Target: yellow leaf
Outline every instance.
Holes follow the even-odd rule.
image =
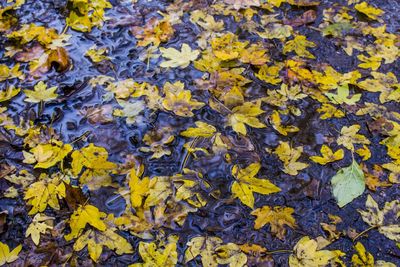
[[[377,20],[379,16],[380,16],[384,13],[383,10],[376,8],[375,8],[367,3],[368,2],[363,2],[354,6],[356,10],[364,14],[370,18],[370,19]]]
[[[16,247],[10,252],[10,250],[7,244],[0,242],[0,266],[4,265],[7,263],[11,263],[18,259],[18,255],[20,252],[22,248],[22,245],[19,245]]]
[[[96,46],[92,46],[91,48],[86,51],[85,56],[89,57],[93,62],[97,63],[101,62],[105,60],[109,60],[110,58],[104,54],[108,53],[106,48],[99,48],[98,50]]]
[[[200,137],[209,138],[213,136],[216,131],[216,128],[213,126],[201,121],[196,121],[195,123],[197,127],[198,128],[193,128],[191,127],[186,130],[181,132],[180,135],[187,137],[193,138],[196,137]]]
[[[118,166],[116,164],[108,161],[108,153],[106,149],[102,147],[98,147],[91,143],[86,147],[79,150],[74,151],[71,155],[72,159],[71,168],[72,166],[72,174],[77,177],[81,172],[83,168],[85,168],[84,172],[80,176],[80,183],[88,185],[89,189],[94,189],[98,188],[103,185],[107,185],[111,184],[111,178],[109,175],[110,172]]]
[[[273,128],[281,134],[285,136],[286,136],[290,133],[297,132],[299,131],[299,128],[295,126],[282,126],[281,123],[281,119],[279,113],[279,112],[274,110],[270,118]]]
[[[292,148],[289,144],[288,142],[280,142],[279,146],[275,149],[275,153],[283,163],[284,167],[283,171],[288,174],[291,175],[297,175],[299,171],[304,169],[308,167],[308,164],[296,161],[300,158],[303,148],[302,147]]]
[[[43,215],[39,213],[40,214],[36,214],[31,223],[28,227],[25,234],[25,237],[31,236],[32,240],[36,246],[39,245],[40,239],[40,234],[45,234],[48,229],[53,229],[53,228],[51,224],[53,223],[48,221],[55,219],[54,218]]]
[[[169,59],[168,61],[165,61],[160,64],[160,67],[169,68],[167,67],[177,68],[175,67],[186,68],[192,61],[196,60],[200,52],[197,50],[191,50],[190,46],[187,44],[182,44],[181,48],[181,52],[173,48],[160,48],[160,52],[161,52],[163,57]]]
[[[165,93],[166,96],[162,102],[164,108],[169,111],[173,111],[176,115],[184,117],[191,117],[195,115],[191,112],[195,109],[199,109],[205,105],[203,102],[193,101],[192,99],[191,90],[183,90],[183,88],[179,90],[173,91],[175,90],[166,89],[170,87],[164,87]],[[172,85],[174,85],[181,82],[177,82]]]
[[[213,50],[214,55],[219,59],[224,61],[229,60],[231,60],[239,58],[242,52],[246,46],[247,46],[248,42],[240,42],[238,41],[238,37],[232,33],[231,34],[230,32],[222,36],[212,39],[211,44],[211,46]]]
[[[77,208],[71,216],[69,223],[71,229],[70,233],[63,237],[68,241],[69,241],[79,236],[88,223],[89,224],[97,229],[104,232],[107,228],[106,224],[101,220],[106,217],[106,213],[100,212],[98,208],[92,205],[86,204],[88,205],[80,206]]]
[[[211,237],[207,236],[205,237],[195,237],[190,240],[187,244],[187,248],[185,252],[185,263],[189,262],[195,258],[200,255],[203,266],[214,267],[218,266],[217,260],[217,256],[214,252],[217,247],[223,243],[221,239],[217,237]]]
[[[171,241],[162,247],[157,245],[154,241],[149,243],[145,242],[139,242],[139,253],[145,263],[136,263],[129,266],[131,267],[156,267],[160,266],[169,267],[173,267],[177,264],[178,260],[178,254],[176,249],[177,247],[176,241]]]
[[[356,124],[348,127],[347,126],[343,126],[341,130],[341,133],[337,140],[337,143],[352,151],[354,151],[354,144],[370,144],[370,142],[365,136],[356,133],[360,130],[361,126]]]
[[[57,88],[56,86],[47,89],[47,85],[42,81],[39,82],[39,83],[34,86],[34,90],[24,90],[24,92],[27,97],[25,100],[26,102],[37,103],[41,102],[42,101],[48,101],[56,99],[58,95],[58,94],[54,92],[58,89]]]
[[[294,51],[298,56],[303,57],[314,59],[316,57],[310,53],[307,49],[309,47],[316,47],[316,44],[306,39],[306,36],[300,35],[296,35],[294,39],[286,42],[283,48],[283,53],[285,54],[289,52]]]
[[[111,229],[109,228],[102,232],[94,230],[88,230],[77,239],[73,247],[75,251],[79,251],[88,246],[88,251],[90,256],[93,261],[97,262],[102,252],[104,246],[116,252],[116,254],[120,255],[128,253],[133,253],[133,249],[131,245],[127,240],[116,233]]]
[[[132,207],[136,208],[141,207],[143,202],[143,198],[148,195],[149,187],[149,178],[145,177],[139,180],[139,176],[141,176],[143,172],[143,165],[141,165],[139,170],[132,169],[130,172],[129,177],[130,175],[129,184],[131,196],[130,198]]]
[[[43,175],[41,180],[30,185],[25,193],[24,200],[27,200],[28,205],[32,205],[32,209],[27,213],[30,215],[42,212],[46,209],[47,205],[51,207],[56,210],[60,210],[58,199],[65,198],[66,194],[65,189],[65,185],[61,178],[56,176],[52,178],[52,179]]]
[[[254,229],[261,229],[264,225],[269,224],[271,225],[271,232],[279,238],[279,239],[284,240],[286,232],[285,225],[291,228],[295,228],[296,224],[295,220],[292,214],[294,211],[294,209],[290,207],[275,206],[275,207],[264,206],[261,208],[259,208],[253,211],[251,214],[257,217],[255,221]]]
[[[371,152],[367,146],[365,145],[363,145],[363,147],[356,150],[355,152],[360,156],[361,156],[363,161],[364,161],[368,160],[371,156]]]
[[[400,224],[399,226],[398,221],[400,214],[400,200],[395,200],[390,202],[386,202],[384,208],[380,209],[378,205],[372,197],[368,195],[366,203],[366,210],[358,210],[364,222],[368,224],[369,226],[377,228],[380,233],[384,235],[388,238],[397,242],[400,242]]]
[[[319,156],[314,156],[310,157],[311,160],[322,165],[327,165],[325,164],[329,163],[343,159],[344,155],[344,153],[343,149],[340,149],[335,152],[334,152],[326,145],[322,145],[321,150],[320,150],[322,155],[321,157]]]
[[[244,169],[239,169],[238,165],[235,165],[232,169],[232,174],[236,180],[232,185],[231,190],[234,198],[239,198],[243,204],[251,208],[255,207],[254,206],[254,198],[253,193],[257,193],[266,195],[269,194],[279,192],[280,188],[276,186],[266,179],[261,179],[254,177],[258,172],[261,167],[260,163],[253,163]]]
[[[232,113],[228,115],[228,120],[227,125],[232,127],[234,131],[243,135],[246,135],[247,132],[245,124],[255,128],[262,128],[267,127],[262,123],[255,117],[265,112],[261,108],[261,102],[257,101],[256,103],[246,102],[242,105],[236,107],[232,109]]]
[[[247,261],[247,255],[243,253],[239,246],[233,243],[227,243],[229,244],[222,245],[217,248],[215,252],[217,256],[217,263],[227,265],[230,267],[244,267]]]
[[[278,64],[278,65],[269,66],[265,65],[262,65],[259,70],[255,75],[257,78],[267,83],[273,84],[274,85],[278,84],[282,81],[280,77],[279,78],[279,73],[283,66],[282,64]]]
[[[345,116],[344,112],[332,105],[331,104],[323,103],[321,107],[317,109],[317,112],[322,113],[324,113],[319,118],[323,120],[334,117],[335,118],[341,118]]]
[[[327,266],[335,262],[339,261],[339,257],[343,256],[346,254],[338,250],[331,251],[327,250],[320,250],[322,245],[318,243],[318,241],[311,239],[307,236],[303,236],[298,242],[295,246],[293,250],[294,253],[289,257],[289,267],[314,267]]]
[[[31,149],[32,157],[30,162],[29,157],[30,157],[29,153],[23,154],[29,159],[27,159],[29,163],[36,163],[35,168],[42,168],[46,169],[51,167],[60,162],[72,151],[72,146],[69,144],[64,144],[60,141],[53,140],[52,143],[44,144],[40,144]]]
[[[20,92],[20,88],[16,88],[13,86],[11,86],[6,89],[8,90],[0,91],[0,102],[4,102],[9,100],[15,96]]]

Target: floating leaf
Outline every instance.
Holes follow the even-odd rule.
[[[190,46],[187,44],[182,44],[181,48],[181,52],[173,48],[160,48],[160,52],[161,52],[163,57],[169,59],[168,61],[165,61],[160,64],[160,67],[168,68],[169,67],[176,68],[174,67],[186,68],[192,61],[196,60],[200,52],[197,50],[191,50]]]

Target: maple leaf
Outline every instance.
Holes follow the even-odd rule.
[[[99,211],[99,209],[92,205],[88,204],[83,206],[79,206],[77,210],[74,211],[70,218],[69,223],[71,229],[70,233],[64,236],[65,240],[69,241],[79,236],[82,232],[82,231],[86,226],[88,224],[101,231],[105,231],[107,228],[106,224],[101,220],[107,215],[104,213]]]
[[[240,42],[238,41],[238,37],[234,34],[230,32],[220,37],[215,38],[211,40],[211,46],[213,50],[213,54],[219,59],[224,61],[231,60],[239,58],[242,52],[246,46],[247,46],[248,42]]]
[[[149,183],[150,181],[148,177],[145,177],[141,179],[139,178],[142,174],[144,170],[144,168],[142,164],[138,169],[132,169],[129,174],[129,184],[131,196],[130,198],[132,207],[137,208],[137,207],[141,207],[143,202],[143,198],[147,196],[149,192]]]
[[[232,113],[229,114],[228,117],[227,125],[232,127],[234,131],[243,135],[246,135],[247,132],[245,124],[255,128],[262,128],[267,127],[262,123],[255,117],[265,112],[261,108],[261,101],[257,101],[256,103],[249,102],[245,102],[243,105],[232,108]]]
[[[143,205],[144,208],[146,209],[153,206],[165,201],[172,193],[171,182],[169,177],[165,176],[155,176],[157,177],[152,177],[149,182],[149,190],[148,195]]]
[[[357,253],[358,254],[353,254],[351,261],[354,267],[366,267],[373,266],[380,267],[378,266],[385,267],[396,267],[396,265],[392,263],[380,260],[376,261],[371,253],[367,252],[363,244],[359,242],[357,242],[354,247],[356,249]]]
[[[283,48],[283,53],[285,54],[289,52],[294,51],[298,56],[303,57],[314,59],[316,57],[310,53],[307,49],[309,47],[316,47],[316,44],[306,39],[306,36],[300,35],[296,35],[294,39],[286,42]]]
[[[168,20],[159,20],[154,17],[148,21],[144,28],[136,26],[131,29],[132,33],[134,34],[137,39],[141,39],[137,43],[138,46],[146,46],[153,43],[157,48],[161,42],[165,42],[169,40],[173,36],[175,31],[171,24]]]
[[[258,73],[255,73],[255,76],[259,79],[267,83],[273,84],[274,85],[278,84],[282,81],[280,77],[279,78],[279,73],[281,70],[283,66],[282,64],[278,65],[266,66],[268,65],[262,65],[259,70]]]
[[[219,246],[220,247],[216,248],[215,252],[217,256],[217,263],[227,265],[234,267],[244,267],[247,261],[247,255],[243,253],[241,249],[237,244],[231,243],[227,243],[227,244]]]
[[[270,117],[273,128],[281,134],[285,136],[286,136],[290,133],[298,132],[299,130],[299,128],[295,126],[285,126],[281,125],[281,119],[279,113],[279,112],[274,110],[271,116]]]
[[[121,117],[126,117],[126,123],[129,125],[136,123],[139,123],[143,120],[143,116],[139,115],[145,110],[145,105],[144,101],[139,100],[133,101],[124,101],[120,99],[117,99],[118,104],[124,109],[114,109],[113,114],[114,116]]]
[[[72,168],[72,174],[77,177],[85,167],[85,169],[79,179],[82,184],[87,184],[90,189],[94,189],[99,187],[103,185],[107,185],[111,184],[111,177],[109,176],[109,172],[118,166],[114,163],[107,161],[108,155],[106,148],[94,146],[94,144],[90,142],[89,146],[85,147],[80,150],[76,150],[71,154],[72,160],[71,166]]]
[[[253,192],[266,195],[269,194],[279,192],[280,188],[276,186],[266,179],[260,179],[255,177],[261,167],[260,163],[253,163],[244,169],[239,169],[239,165],[235,165],[232,169],[232,174],[236,179],[233,183],[231,189],[234,198],[239,198],[243,204],[253,209],[254,205],[254,199]]]
[[[28,227],[25,234],[25,237],[31,236],[32,240],[36,246],[39,245],[40,239],[40,234],[44,234],[49,229],[54,229],[48,221],[54,219],[53,217],[49,217],[39,213],[37,214],[36,214],[31,223]]]
[[[386,202],[383,209],[380,209],[378,205],[374,199],[369,194],[365,203],[366,207],[366,210],[358,210],[362,217],[363,221],[372,227],[377,228],[380,233],[384,235],[388,238],[397,242],[400,242],[400,226],[398,222],[400,214],[400,200],[395,200],[390,202]]]
[[[104,54],[108,53],[107,52],[107,48],[100,48],[98,49],[95,45],[86,51],[85,56],[89,57],[93,62],[97,63],[101,62],[105,60],[110,60],[110,58]]]
[[[318,240],[311,239],[307,236],[304,236],[298,241],[293,250],[294,253],[289,257],[289,267],[295,267],[326,266],[335,262],[340,262],[339,257],[343,256],[346,254],[338,250],[331,251],[327,250],[321,250],[323,247],[323,243]]]
[[[295,220],[292,215],[294,209],[290,207],[275,206],[275,207],[264,206],[257,209],[250,213],[257,217],[255,221],[254,228],[259,229],[263,227],[264,225],[269,224],[271,225],[271,232],[279,238],[279,239],[284,240],[286,232],[285,225],[291,228],[295,228],[296,224]]]
[[[346,85],[340,86],[337,89],[337,94],[329,93],[325,93],[326,96],[335,104],[342,104],[344,103],[350,105],[354,105],[360,100],[361,96],[361,94],[356,94],[349,98],[349,88],[348,84],[344,84]]]
[[[379,16],[380,16],[384,13],[383,10],[376,8],[375,8],[367,3],[368,2],[362,2],[362,3],[355,5],[354,8],[358,11],[364,14],[370,18],[370,19],[377,20]]]
[[[71,4],[72,8],[70,11],[69,15],[66,19],[66,24],[75,30],[83,32],[91,32],[92,28],[97,26],[101,27],[103,23],[107,18],[104,10],[112,7],[111,3],[106,0],[93,1],[85,0],[69,0],[68,2]]]
[[[163,57],[170,59],[167,61],[165,61],[160,64],[160,67],[168,68],[169,67],[176,68],[174,67],[186,68],[192,61],[196,60],[200,52],[197,50],[191,50],[190,46],[187,44],[182,44],[181,48],[181,52],[173,48],[160,48],[160,52],[161,52]]]
[[[303,148],[301,147],[292,148],[289,144],[288,142],[280,142],[279,146],[275,149],[275,153],[283,163],[284,167],[283,171],[288,174],[291,175],[297,175],[299,170],[302,170],[308,167],[308,164],[296,161],[300,158]]]
[[[184,136],[185,137],[191,137],[189,138],[200,137],[209,138],[213,136],[215,134],[216,130],[217,129],[213,126],[201,121],[196,121],[195,124],[198,127],[196,128],[191,127],[180,133],[180,135]]]
[[[143,142],[150,147],[140,147],[140,151],[146,152],[153,152],[153,154],[150,158],[160,158],[166,155],[167,156],[171,155],[172,151],[166,146],[169,144],[175,139],[172,128],[168,127],[164,127],[156,131],[151,131],[145,134],[143,138]]]
[[[60,177],[56,176],[51,179],[44,174],[42,174],[40,178],[41,180],[37,182],[33,183],[28,187],[23,200],[27,200],[27,204],[32,205],[32,209],[27,213],[30,215],[42,212],[46,209],[47,205],[56,210],[60,210],[58,199],[65,198],[66,194],[65,189],[65,185]]]
[[[116,254],[120,255],[128,253],[133,253],[133,249],[131,245],[127,240],[116,233],[111,229],[106,229],[102,232],[90,229],[80,236],[75,242],[73,247],[75,251],[79,251],[87,246],[88,250],[90,256],[93,261],[97,262],[103,250],[103,246],[105,246],[111,250],[115,250]]]
[[[48,101],[56,99],[58,95],[58,94],[54,92],[58,89],[57,88],[56,86],[47,89],[47,85],[42,81],[39,82],[39,83],[34,86],[34,90],[24,90],[25,95],[28,97],[23,100],[27,101],[25,102],[38,103],[42,101]]]
[[[55,165],[59,162],[62,162],[65,157],[72,151],[72,146],[69,144],[64,144],[60,141],[53,140],[52,143],[44,144],[39,144],[31,149],[29,153],[23,150],[25,159],[24,162],[32,164],[36,162],[35,168],[42,168],[46,169],[51,167]]]
[[[368,140],[365,136],[356,133],[360,130],[361,126],[356,124],[348,127],[347,126],[343,126],[341,130],[341,135],[338,137],[337,142],[340,145],[342,145],[346,148],[352,151],[354,151],[354,144],[370,144],[370,140]]]
[[[20,92],[20,88],[15,88],[14,86],[10,86],[5,90],[0,91],[0,102],[4,102],[9,100],[15,96]]]
[[[148,242],[139,242],[139,253],[145,263],[135,263],[130,265],[130,267],[144,267],[159,266],[172,267],[176,265],[178,261],[177,244],[177,237],[171,236],[168,243],[163,246],[159,246],[154,242],[146,243]]]
[[[324,113],[319,118],[323,120],[334,117],[335,118],[341,118],[345,116],[345,113],[338,108],[332,105],[325,103],[323,103],[321,107],[317,109],[317,112],[322,113]]]
[[[11,252],[8,245],[4,243],[0,242],[0,266],[2,266],[6,264],[7,263],[11,263],[18,259],[18,255],[20,252],[22,248],[22,245],[17,245],[19,246],[15,247]]]
[[[339,207],[343,207],[359,196],[364,192],[365,188],[365,179],[364,174],[361,168],[353,158],[352,164],[345,168],[340,169],[336,174],[336,175],[332,177],[331,181],[332,185],[332,190],[333,194],[337,201]]]
[[[218,246],[219,246],[223,243],[221,239],[217,237],[211,237],[207,236],[205,237],[195,237],[191,239],[187,243],[187,248],[185,252],[185,263],[189,262],[196,258],[196,257],[200,255],[203,266],[214,267],[218,266],[217,260],[217,256],[214,252]]]
[[[329,163],[343,159],[344,155],[344,153],[343,149],[340,149],[335,152],[334,152],[326,145],[322,145],[320,151],[322,155],[323,156],[314,156],[310,157],[311,160],[322,165],[327,165],[325,164]]]
[[[193,112],[193,109],[198,109],[206,105],[202,102],[194,101],[190,98],[192,98],[191,91],[189,90],[183,90],[176,92],[166,91],[165,93],[166,95],[162,103],[163,106],[166,110],[173,111],[176,115],[184,117],[190,117],[194,116]]]
[[[12,67],[11,68],[4,64],[0,64],[0,82],[10,79],[16,78],[21,79],[21,80],[25,78],[24,74],[19,70],[20,66],[20,64],[16,64]]]

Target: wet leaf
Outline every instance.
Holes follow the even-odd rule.
[[[254,207],[254,198],[253,193],[265,194],[263,195],[279,192],[280,188],[276,186],[266,179],[260,179],[255,177],[261,167],[260,163],[253,163],[244,169],[239,169],[239,166],[235,165],[232,169],[232,175],[237,179],[232,185],[231,190],[234,198],[239,198],[242,203],[253,209]]]
[[[400,227],[398,221],[400,214],[400,200],[395,200],[390,202],[386,202],[384,208],[380,209],[378,205],[372,197],[368,195],[366,203],[366,210],[358,210],[362,217],[363,221],[372,227],[378,228],[378,231],[384,235],[388,238],[397,242],[400,242]]]
[[[7,263],[11,263],[17,260],[18,259],[18,255],[20,252],[22,248],[22,245],[17,245],[19,246],[15,247],[11,252],[8,245],[4,243],[0,242],[0,266],[4,265]]]
[[[339,250],[332,250],[334,251],[326,250],[322,250],[323,244],[317,240],[311,239],[307,236],[303,236],[297,243],[294,248],[294,254],[290,255],[289,259],[289,263],[290,267],[297,267],[324,266],[340,261],[339,257],[346,255]]]
[[[181,52],[173,48],[160,48],[160,51],[163,57],[168,59],[168,60],[161,63],[160,66],[166,68],[170,67],[174,68],[178,67],[182,68],[186,68],[192,61],[196,60],[200,52],[197,50],[192,50],[188,44],[182,44],[181,48]]]
[[[291,228],[295,228],[296,224],[295,220],[292,214],[294,211],[294,209],[290,207],[274,206],[276,207],[264,206],[260,208],[255,210],[251,214],[257,217],[255,221],[254,228],[257,229],[263,228],[262,227],[267,224],[270,224],[271,228],[271,232],[279,238],[284,241],[286,232],[285,225]]]
[[[361,168],[353,158],[352,164],[349,166],[341,169],[337,172],[335,176],[332,177],[331,181],[333,194],[339,206],[342,207],[346,205],[359,196],[362,195],[365,189],[365,179],[364,174]]]
[[[25,100],[26,102],[37,103],[41,102],[42,101],[50,101],[56,99],[58,96],[58,94],[54,92],[57,90],[57,86],[53,86],[53,87],[47,89],[47,85],[42,81],[39,82],[39,83],[34,86],[34,90],[24,90],[24,92],[27,97]]]

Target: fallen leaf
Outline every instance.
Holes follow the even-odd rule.
[[[365,179],[364,174],[361,168],[353,158],[352,164],[345,168],[340,169],[336,174],[336,175],[332,177],[331,181],[333,194],[338,204],[341,209],[343,207],[359,196],[362,195],[365,189]]]

